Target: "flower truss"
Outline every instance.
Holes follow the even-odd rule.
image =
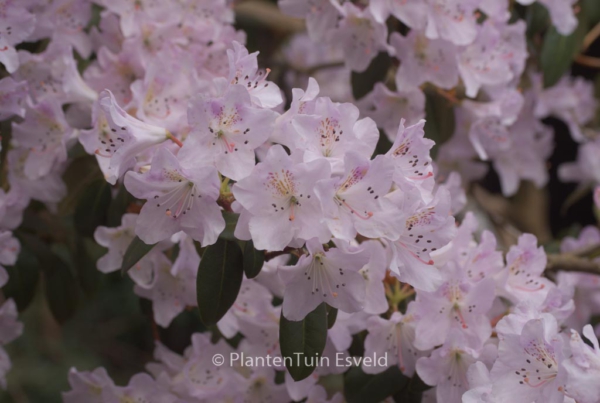
[[[119,270],[132,280],[134,294],[149,301],[156,342],[152,361],[125,386],[118,386],[103,367],[90,371],[73,368],[66,374],[71,389],[62,393],[64,403],[323,402],[364,402],[376,395],[389,402],[411,397],[443,403],[600,403],[600,350],[592,319],[600,314],[600,229],[592,225],[554,245],[560,253],[546,254],[541,237],[509,227],[512,243],[498,231],[506,228],[495,210],[475,207],[473,187],[493,168],[503,197],[518,196],[525,180],[542,189],[549,181],[547,161],[554,151],[554,133],[546,118],[562,120],[578,147],[576,159],[556,167],[561,181],[578,183],[578,193],[592,194],[600,222],[600,136],[593,82],[545,67],[548,61],[574,54],[544,54],[584,35],[593,1],[534,0],[281,0],[256,4],[256,21],[275,18],[306,30],[277,26],[289,36],[269,69],[258,66],[263,57],[245,47],[247,33],[235,27],[254,6],[227,0],[0,0],[0,117],[2,124],[0,211],[0,285],[7,290],[0,306],[0,387],[12,365],[4,346],[23,333],[17,313],[28,305],[15,291],[22,259],[32,258],[40,262],[49,299],[55,286],[67,289],[81,260],[67,258],[54,244],[58,238],[81,251],[87,243],[52,229],[39,230],[47,218],[65,216],[75,193],[80,201],[68,228],[104,248],[94,263],[102,277]],[[160,339],[160,328],[168,329],[183,311],[198,312],[204,330],[193,334],[186,349],[176,352]],[[290,358],[305,354],[319,357],[321,362],[294,364]],[[72,178],[89,186],[94,198],[74,187]],[[65,299],[63,306],[50,301],[50,309],[60,322]],[[248,366],[240,357],[272,364]],[[108,200],[109,210],[98,210],[98,200]],[[344,387],[332,387],[331,379],[343,379]],[[383,388],[368,392],[369,381]],[[379,65],[386,71],[372,79]]]

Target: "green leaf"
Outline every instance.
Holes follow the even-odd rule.
[[[581,15],[585,17],[587,21],[591,24],[595,24],[600,22],[600,2],[597,0],[580,0],[581,11]]]
[[[236,239],[234,235],[235,228],[240,214],[229,212],[223,211],[223,216],[226,224],[225,228],[219,236],[222,239],[230,241],[235,241]]]
[[[197,297],[201,320],[205,326],[215,325],[223,317],[236,300],[243,278],[243,252],[236,242],[223,239],[218,239],[216,243],[207,247],[204,251],[199,267],[197,277]]]
[[[286,366],[290,374],[295,381],[299,381],[308,377],[314,370],[318,361],[322,354],[325,347],[327,336],[327,310],[325,302],[321,304],[311,312],[301,321],[289,321],[282,314],[280,320],[280,327],[279,338],[281,349],[281,353],[284,358]]]
[[[59,203],[58,210],[60,215],[69,215],[74,211],[80,199],[87,188],[94,182],[98,180],[104,180],[104,177],[95,158],[89,154],[75,159],[70,162],[70,163],[63,175],[63,180],[67,186],[68,192],[65,198]]]
[[[0,122],[0,133],[3,133],[0,137],[0,147],[1,145],[0,154],[0,183],[7,183],[6,177],[6,170],[2,169],[6,161],[6,155],[9,150],[12,137],[12,119],[8,119]]]
[[[545,35],[540,58],[541,68],[544,75],[544,87],[550,87],[554,85],[559,81],[561,77],[567,73],[576,55],[579,54],[584,37],[587,30],[587,24],[580,19],[579,23],[574,32],[567,36],[561,35],[553,26],[548,30]]]
[[[79,237],[75,241],[75,249],[73,259],[78,281],[85,293],[90,295],[95,293],[101,285],[105,278],[105,277],[97,268],[97,261],[99,257],[103,255],[106,250],[91,239]]]
[[[51,312],[57,321],[62,324],[74,315],[77,309],[79,297],[79,288],[77,282],[67,264],[57,257],[44,261],[44,266],[49,265],[49,269],[44,271],[44,288]]]
[[[328,305],[327,306],[327,328],[330,329],[333,327],[336,321],[337,317],[338,310],[335,308]]]
[[[121,273],[124,275],[126,273],[138,262],[148,253],[149,253],[156,244],[149,245],[145,243],[140,239],[136,236],[132,241],[128,247],[124,255],[121,269]]]
[[[18,236],[25,246],[33,252],[40,263],[42,268],[44,289],[50,310],[57,321],[62,324],[72,317],[77,309],[79,298],[79,288],[74,276],[67,263],[52,251],[50,247],[38,238],[30,234],[19,233]]]
[[[353,367],[346,373],[344,381],[344,393],[348,403],[378,403],[395,394],[402,390],[408,383],[409,379],[402,374],[398,366],[394,365],[383,372],[375,375],[371,375],[364,373],[360,367]]]
[[[452,137],[455,129],[455,119],[453,107],[449,101],[435,91],[430,90],[426,92],[426,106],[425,110],[426,114],[425,118],[426,122],[424,128],[425,136],[436,143],[432,150],[432,158],[434,158],[440,145]]]
[[[243,268],[247,278],[251,279],[257,276],[260,272],[264,264],[265,258],[264,251],[255,249],[252,240],[246,242],[244,247]]]
[[[421,403],[422,399],[423,392],[427,390],[431,389],[431,387],[423,382],[417,374],[414,374],[400,391],[393,396],[395,402],[400,403]]]
[[[377,82],[384,82],[391,64],[391,57],[385,52],[380,52],[371,62],[367,69],[363,72],[358,73],[353,71],[351,77],[352,90],[354,98],[358,100],[366,95],[373,90],[374,86]]]
[[[34,297],[39,278],[40,272],[39,262],[30,250],[23,245],[15,266],[11,266],[5,267],[9,276],[8,282],[2,290],[6,298],[12,298],[15,302],[19,311],[25,310],[29,305]]]
[[[125,186],[121,185],[114,199],[110,203],[108,208],[107,219],[107,226],[112,227],[117,227],[121,225],[122,216],[127,212],[127,208],[133,199],[126,189]]]
[[[550,20],[548,10],[545,6],[536,2],[531,5],[526,7],[527,38],[532,38],[536,34],[546,31],[550,24]]]
[[[111,196],[110,185],[103,179],[93,181],[85,190],[80,197],[74,215],[74,219],[75,227],[78,233],[84,236],[92,237],[96,228],[101,225],[106,224],[107,212],[108,207],[111,201]]]
[[[390,141],[387,136],[384,132],[380,130],[379,138],[375,150],[373,154],[373,158],[378,155],[381,155],[387,153],[391,148],[393,144]]]

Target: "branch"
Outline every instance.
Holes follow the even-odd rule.
[[[281,13],[276,4],[262,0],[248,0],[235,5],[234,10],[238,19],[250,21],[258,23],[271,29],[286,34],[291,34],[305,31],[305,24],[303,19],[294,18]]]
[[[585,52],[591,45],[600,35],[600,23],[598,23],[588,32],[584,38],[582,45],[581,53]]]
[[[597,68],[600,69],[600,58],[598,58],[581,54],[575,58],[575,62],[582,65],[593,68]]]
[[[580,257],[573,254],[551,254],[547,256],[548,260],[546,268],[547,271],[555,271],[578,272],[600,275],[600,262]]]
[[[335,61],[319,64],[306,68],[291,66],[291,68],[301,73],[308,75],[312,75],[318,71],[326,69],[345,67],[345,61]]]
[[[287,254],[293,254],[298,257],[299,257],[300,250],[295,248],[290,247],[286,247],[281,251],[265,252],[265,262],[267,262],[273,258]]]

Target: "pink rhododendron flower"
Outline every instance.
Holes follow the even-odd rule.
[[[236,180],[242,179],[249,174],[255,164],[255,155],[254,150],[264,143],[270,136],[277,114],[271,110],[254,108],[251,104],[249,95],[244,86],[238,84],[230,85],[222,97],[214,98],[199,98],[190,103],[188,114],[192,130],[180,153],[181,158],[196,158],[213,163],[220,173],[229,178]]]
[[[353,251],[343,248],[343,241],[337,241],[338,247],[325,251],[315,238],[306,242],[309,254],[301,257],[295,266],[280,269],[280,275],[286,287],[284,294],[283,315],[289,320],[301,320],[322,302],[346,312],[355,312],[361,309],[365,296],[365,280],[358,271],[368,262],[368,257],[364,250],[357,250]]]
[[[558,332],[556,321],[551,315],[542,318],[531,320],[525,324],[521,332],[514,334],[505,334],[500,340],[498,348],[498,359],[494,364],[491,371],[492,385],[492,393],[495,402],[525,402],[564,401],[564,378],[561,371],[561,366],[565,357],[564,342]]]
[[[248,223],[249,231],[256,247],[263,250],[283,250],[292,240],[317,238],[324,242],[329,239],[330,233],[326,226],[321,223],[322,212],[320,204],[314,193],[314,185],[319,179],[328,177],[330,172],[329,163],[323,158],[305,163],[295,163],[281,146],[274,146],[269,149],[265,160],[255,166],[250,175],[236,183],[231,189],[236,199],[250,214]]]
[[[136,223],[136,234],[146,243],[153,244],[165,239],[182,230],[203,245],[213,244],[225,226],[219,207],[216,203],[219,193],[219,182],[216,170],[210,167],[204,167],[200,161],[190,162],[180,161],[167,149],[161,147],[153,159],[151,168],[147,173],[128,172],[125,178],[125,186],[136,197],[148,200],[142,209]]]

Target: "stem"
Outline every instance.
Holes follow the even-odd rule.
[[[225,211],[229,212],[233,212],[231,205],[235,200],[231,197],[226,197],[220,196],[217,200],[217,204],[222,207]]]
[[[575,58],[575,62],[582,65],[593,68],[597,68],[600,69],[600,58],[598,58],[581,54]]]
[[[596,245],[589,246],[584,248],[578,249],[569,253],[569,254],[574,255],[578,257],[580,257],[592,259],[600,256],[600,245],[596,244]]]
[[[440,89],[441,88],[436,88],[437,93],[443,97],[447,100],[453,105],[457,105],[461,104],[461,100],[456,97],[455,94],[453,90],[448,91]]]
[[[587,33],[583,40],[582,45],[581,53],[584,53],[591,45],[600,35],[600,23],[598,23]]]
[[[552,254],[547,256],[548,260],[546,268],[547,271],[555,271],[578,272],[600,275],[600,262],[583,258],[572,254]]]
[[[166,137],[172,141],[180,147],[183,147],[183,143],[178,139],[171,133],[167,131],[167,133]]]
[[[273,258],[287,254],[294,254],[294,252],[298,252],[297,248],[286,247],[281,251],[265,252],[265,262],[267,262],[273,259]]]
[[[343,61],[334,61],[336,62],[331,62],[320,64],[304,69],[299,69],[299,72],[303,70],[306,74],[311,75],[320,70],[343,67],[345,66],[345,62]]]

